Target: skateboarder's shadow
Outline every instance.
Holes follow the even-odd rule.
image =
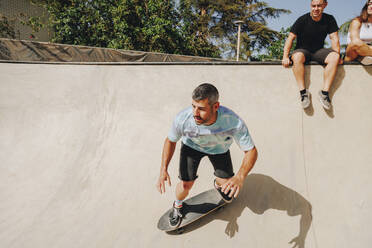
[[[299,247],[304,247],[304,242],[312,221],[311,208],[312,210],[311,204],[302,196],[300,194],[276,181],[271,177],[260,174],[250,174],[246,179],[243,189],[239,196],[229,207],[223,215],[222,219],[228,221],[225,233],[231,237],[233,237],[239,230],[239,225],[237,224],[237,220],[241,215],[243,211],[246,207],[255,213],[261,215],[266,211],[270,209],[285,211],[290,216],[300,216],[299,227],[299,235],[290,241]]]
[[[224,210],[213,215],[207,216],[199,222],[199,227],[208,223],[216,219],[220,219],[228,222],[224,232],[230,237],[233,237],[239,230],[238,219],[246,208],[249,208],[253,213],[261,215],[266,211],[270,209],[285,211],[290,216],[300,216],[299,227],[299,233],[297,237],[293,238],[290,242],[296,247],[303,248],[308,231],[312,222],[311,205],[305,198],[298,193],[274,180],[274,179],[268,176],[260,174],[249,174],[246,179],[244,186],[238,198],[230,204],[226,206]],[[244,223],[248,225],[254,225],[254,223]],[[195,226],[194,228],[199,228]]]

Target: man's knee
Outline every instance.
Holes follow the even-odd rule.
[[[336,52],[333,52],[329,53],[325,60],[325,63],[328,64],[338,64],[338,62],[339,64],[340,54]]]
[[[297,64],[301,64],[305,63],[306,59],[305,55],[301,52],[297,52],[295,53],[291,56],[291,60],[292,59],[294,65]]]
[[[182,181],[181,184],[183,190],[189,191],[192,187],[194,183],[194,181]]]

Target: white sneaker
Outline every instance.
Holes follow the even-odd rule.
[[[310,99],[310,93],[307,89],[306,92],[306,93],[302,95],[301,96],[301,104],[304,110],[305,109],[309,107],[311,102]]]
[[[319,91],[319,99],[323,107],[324,108],[328,110],[332,107],[330,98],[322,93],[322,91]]]
[[[364,65],[372,65],[372,56],[367,56],[363,57],[360,61],[360,63],[362,63]]]

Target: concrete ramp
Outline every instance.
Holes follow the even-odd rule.
[[[335,247],[340,248],[369,247],[372,242],[370,232],[372,220],[372,102],[372,68],[355,65],[340,65],[332,94],[334,109],[325,112],[316,96],[322,84],[323,68],[317,65],[307,66],[306,79],[313,97],[310,109],[305,112],[300,108],[298,91],[291,71],[278,65],[212,65],[89,65],[0,63],[0,247],[15,248],[36,247],[40,248],[147,247],[260,247],[264,248],[291,247],[308,248]],[[238,199],[221,211],[211,215],[188,227],[182,235],[160,232],[156,226],[159,218],[172,204],[178,172],[179,144],[169,169],[173,184],[163,196],[158,193],[155,186],[159,173],[162,146],[175,114],[191,104],[191,91],[202,82],[213,82],[220,91],[222,104],[232,109],[246,121],[259,152],[259,158]],[[212,187],[213,178],[212,167],[207,159],[202,161],[197,182],[191,193],[193,195]],[[243,154],[234,144],[231,149],[235,171],[239,168]]]

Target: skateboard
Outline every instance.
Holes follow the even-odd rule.
[[[216,210],[223,207],[226,203],[222,198],[218,191],[216,189],[212,189],[201,193],[188,199],[183,202],[183,217],[180,224],[177,226],[171,226],[169,222],[169,215],[173,208],[170,209],[164,213],[158,222],[158,229],[166,232],[177,231],[178,233],[182,233],[184,229],[183,228],[188,225]]]

